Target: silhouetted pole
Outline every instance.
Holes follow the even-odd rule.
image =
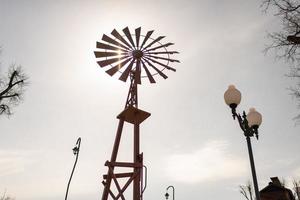
[[[72,149],[73,151],[73,153],[76,157],[73,167],[70,178],[69,179],[66,192],[65,199],[66,200],[67,200],[69,188],[71,181],[71,180],[73,176],[74,171],[78,160],[79,152],[80,148],[81,138],[79,137],[76,143],[76,146]]]
[[[247,143],[249,155],[250,162],[252,174],[254,186],[256,197],[257,200],[260,200],[260,198],[258,186],[256,172],[254,162],[253,154],[252,149],[250,136],[246,136]]]
[[[240,103],[241,99],[241,92],[234,87],[236,86],[230,85],[227,91],[225,92],[224,97],[226,104],[230,107],[232,111],[232,115],[234,120],[237,118],[240,126],[246,138],[249,156],[251,169],[252,173],[254,189],[255,190],[256,200],[260,200],[257,178],[254,161],[251,143],[251,137],[255,136],[258,140],[258,129],[262,121],[262,115],[253,108],[250,108],[249,112],[246,116],[246,114],[244,110],[242,116],[236,112],[236,108],[239,103]]]
[[[174,192],[172,194],[173,200],[175,200],[175,190],[174,186],[168,186],[166,190],[166,192],[165,196],[167,200],[168,200],[169,196],[168,191],[169,188],[172,188],[172,192]]]

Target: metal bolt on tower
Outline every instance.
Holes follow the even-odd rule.
[[[141,35],[141,27],[135,29],[135,34],[131,34],[128,27],[123,29],[123,36],[115,29],[111,32],[111,36],[103,34],[102,41],[97,43],[96,47],[101,50],[94,53],[101,68],[106,68],[107,73],[112,76],[118,73],[120,74],[119,79],[125,82],[130,78],[130,86],[124,110],[117,116],[119,122],[110,161],[106,161],[105,166],[109,167],[107,174],[103,175],[103,179],[104,190],[102,196],[102,200],[106,200],[110,197],[114,200],[120,199],[125,200],[125,191],[132,183],[133,187],[133,200],[142,200],[144,191],[143,178],[143,155],[140,151],[140,124],[151,115],[149,113],[138,108],[138,85],[143,77],[148,78],[150,83],[156,83],[154,76],[158,74],[165,79],[168,78],[163,71],[166,70],[177,71],[169,66],[170,62],[179,62],[179,60],[171,59],[169,55],[179,53],[176,51],[169,51],[165,48],[175,43],[160,43],[165,36],[160,36],[154,39],[150,38],[154,31],[148,31],[145,35]],[[129,123],[133,125],[133,161],[129,162],[118,162],[117,157],[121,139],[123,127],[125,122]],[[126,168],[129,172],[115,173],[115,168]],[[125,184],[121,186],[119,178],[127,178]],[[113,183],[117,191],[115,193],[111,188]]]

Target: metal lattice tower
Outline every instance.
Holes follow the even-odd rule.
[[[142,200],[144,188],[143,183],[143,155],[140,151],[140,124],[151,115],[149,113],[138,108],[138,84],[141,84],[141,78],[148,78],[150,83],[156,83],[154,76],[159,75],[165,79],[169,77],[164,73],[165,69],[175,71],[177,70],[168,65],[172,62],[180,62],[177,60],[171,59],[170,55],[178,53],[177,51],[169,51],[165,48],[175,43],[160,43],[165,36],[160,36],[155,39],[150,38],[154,31],[148,31],[145,35],[141,35],[141,27],[135,29],[135,34],[131,34],[129,28],[127,27],[122,30],[125,35],[121,35],[115,28],[111,33],[113,37],[103,34],[102,41],[97,43],[96,47],[100,50],[94,52],[100,67],[105,68],[107,73],[112,76],[120,72],[119,80],[126,82],[130,76],[130,86],[124,110],[117,116],[119,122],[112,152],[110,161],[106,161],[105,166],[108,166],[108,172],[103,177],[104,190],[102,196],[102,200],[108,200],[110,196],[114,200],[120,199],[125,200],[124,193],[132,182],[133,188],[133,200]],[[129,123],[133,125],[134,142],[133,147],[133,161],[129,162],[117,162],[117,157],[122,134],[123,127],[125,122]],[[125,168],[130,171],[123,173],[115,173],[115,168]],[[122,187],[117,179],[129,178]],[[116,185],[117,193],[111,190],[112,183]]]

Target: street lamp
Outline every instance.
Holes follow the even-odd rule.
[[[168,189],[171,188],[172,188],[173,194],[172,192],[173,200],[175,200],[175,190],[174,186],[168,186],[166,190],[166,195],[165,193],[166,200],[168,200],[169,196],[170,196],[168,192]]]
[[[81,139],[80,137],[77,139],[76,146],[72,149],[73,153],[76,157],[73,167],[70,178],[69,179],[66,192],[65,196],[65,200],[67,200],[69,188],[73,175],[78,159],[80,149]]]
[[[256,198],[256,200],[260,200],[260,198],[257,180],[252,149],[251,142],[250,138],[254,136],[258,139],[258,129],[260,125],[262,122],[262,115],[253,108],[250,108],[249,112],[246,116],[246,114],[244,110],[242,115],[241,115],[236,112],[236,109],[239,104],[241,100],[241,95],[240,91],[236,89],[234,85],[230,85],[227,90],[224,94],[224,99],[226,104],[230,107],[232,111],[232,114],[234,121],[237,117],[239,124],[239,125],[243,132],[246,138],[249,156],[252,174],[255,192]]]

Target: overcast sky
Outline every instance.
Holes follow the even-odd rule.
[[[237,110],[242,111],[254,106],[263,116],[259,142],[252,139],[259,186],[264,188],[273,176],[283,177],[289,180],[300,176],[299,143],[300,139],[299,128],[292,119],[299,113],[296,100],[292,99],[287,88],[293,85],[293,81],[283,75],[289,72],[288,64],[275,60],[272,54],[264,55],[263,50],[268,41],[265,33],[280,29],[280,24],[271,14],[262,13],[259,0],[248,1],[234,0],[221,1],[215,0],[174,0],[170,1],[120,0],[81,0],[0,0],[0,44],[2,48],[0,74],[5,75],[10,64],[22,65],[29,78],[30,84],[26,90],[23,102],[13,110],[15,114],[10,117],[0,116],[0,194],[6,189],[7,193],[19,200],[54,200],[63,199],[69,176],[74,160],[72,150],[78,137],[82,137],[81,150],[77,167],[70,189],[69,198],[73,200],[100,199],[103,190],[102,175],[107,172],[104,162],[110,157],[118,121],[116,117],[123,109],[129,85],[109,76],[97,64],[93,53],[97,41],[101,39],[103,33],[108,34],[115,28],[121,30],[127,26],[132,30],[141,26],[143,35],[150,30],[155,30],[154,36],[166,35],[164,42],[175,42],[171,49],[181,52],[176,57],[182,63],[174,65],[178,72],[169,72],[167,81],[160,79],[157,84],[143,84],[139,89],[139,104],[140,108],[153,114],[141,126],[141,150],[144,154],[144,161],[148,168],[148,186],[144,195],[145,200],[163,200],[166,187],[172,184],[176,189],[176,199],[221,199],[239,200],[243,198],[238,190],[238,186],[252,180],[246,143],[236,121],[232,120],[230,109],[224,104],[223,95],[229,84],[234,84],[242,93],[242,102]],[[131,126],[126,125],[120,151],[119,160],[130,161],[132,140]]]

